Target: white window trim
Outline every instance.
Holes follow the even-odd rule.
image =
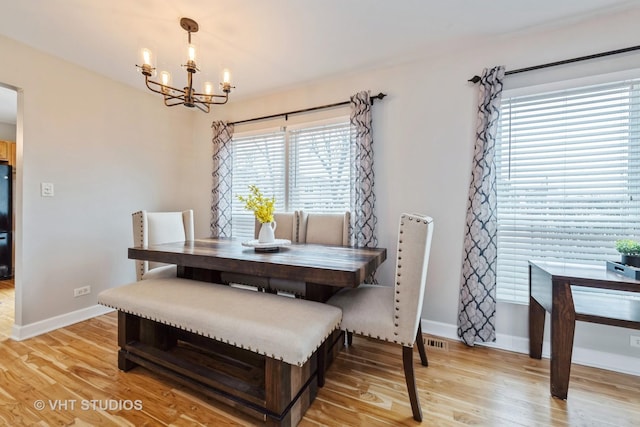
[[[290,125],[285,126],[287,130],[295,130],[316,127],[324,126],[349,122],[351,116],[347,115],[343,115],[339,116],[333,117],[332,118],[316,120],[307,122]]]
[[[626,70],[571,79],[535,85],[532,85],[508,89],[504,89],[502,93],[502,99],[538,94],[575,88],[582,86],[586,86],[602,84],[618,80],[624,80],[637,78],[640,74],[640,67],[634,69]]]
[[[283,126],[273,126],[269,127],[263,128],[243,131],[240,132],[234,131],[233,137],[241,138],[250,137],[258,135],[270,133],[274,133],[279,131],[283,131]]]

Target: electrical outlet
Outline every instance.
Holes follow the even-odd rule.
[[[640,336],[636,336],[632,335],[630,337],[630,346],[632,347],[636,347],[640,348]]]
[[[91,292],[91,287],[89,286],[84,286],[86,287],[75,288],[74,291],[74,297],[78,297],[90,294]]]

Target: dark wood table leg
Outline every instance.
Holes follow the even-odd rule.
[[[120,348],[118,355],[118,367],[120,370],[127,371],[138,365],[127,358],[127,352],[125,348],[128,343],[134,341],[138,341],[140,336],[140,318],[122,311],[118,311],[118,344]]]
[[[550,372],[551,382],[550,386],[552,396],[562,399],[566,399],[567,397],[570,374],[572,352],[575,328],[575,310],[572,297],[570,283],[562,280],[554,280],[552,284],[553,290],[553,295],[551,317],[551,353]]]
[[[529,301],[529,354],[531,358],[541,359],[542,355],[544,332],[544,327],[546,312],[543,306],[538,303],[531,295]]]
[[[305,299],[313,301],[321,302],[325,302],[334,294],[342,288],[312,283],[307,282],[306,285],[305,295]]]
[[[327,341],[325,340],[318,349],[317,354],[317,379],[318,387],[323,387],[325,383],[325,374],[327,366],[326,357],[329,346],[327,345]]]
[[[189,267],[178,265],[177,268],[177,277],[207,282],[222,284],[221,272],[216,270],[210,270],[201,268]]]

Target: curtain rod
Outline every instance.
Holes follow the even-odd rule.
[[[525,72],[546,68],[561,65],[593,59],[639,50],[640,50],[640,46],[633,46],[631,47],[599,53],[575,58],[554,62],[518,69],[505,72],[505,76]],[[477,74],[467,81],[473,83],[478,83],[481,79]]]
[[[233,122],[229,123],[235,125],[251,122],[275,118],[284,116],[286,121],[289,115],[304,113],[319,110],[333,108],[340,106],[348,105],[350,101],[341,102],[314,107],[304,109],[264,116],[248,119]],[[370,101],[373,106],[375,99],[381,100],[388,95],[381,92],[376,95],[370,96]]]

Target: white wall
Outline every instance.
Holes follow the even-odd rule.
[[[13,334],[23,337],[47,329],[49,321],[64,323],[68,319],[83,317],[84,310],[95,308],[97,293],[107,288],[135,280],[133,261],[127,260],[127,248],[132,245],[131,213],[140,209],[184,209],[176,196],[184,191],[182,173],[192,139],[192,113],[187,110],[168,109],[152,94],[128,87],[5,38],[0,38],[0,55],[5,59],[0,70],[0,81],[18,89],[18,146],[16,272],[16,327]],[[40,197],[40,182],[55,183],[55,198]],[[73,288],[91,285],[92,294],[74,299]]]
[[[560,29],[551,28],[493,39],[477,39],[472,47],[458,48],[452,46],[449,54],[432,57],[426,51],[423,60],[382,69],[348,75],[252,100],[230,103],[217,117],[238,120],[346,100],[358,90],[369,89],[374,94],[382,91],[390,95],[373,106],[376,186],[380,245],[388,248],[388,258],[380,272],[381,282],[392,283],[398,215],[402,212],[423,212],[435,217],[435,228],[423,317],[424,324],[433,331],[452,337],[455,333],[466,204],[474,139],[477,88],[466,81],[486,67],[502,64],[509,70],[627,47],[635,43],[640,10],[565,26]],[[615,353],[628,361],[640,356],[640,351],[629,347],[630,329],[578,324],[575,340],[576,346],[597,355],[601,352]],[[507,85],[529,85],[545,79],[566,78],[586,73],[597,73],[640,65],[640,53],[541,72],[534,72],[507,78]],[[497,316],[499,345],[526,352],[527,310],[525,306],[499,304]],[[210,139],[210,117],[198,117],[199,140]],[[198,164],[203,176],[211,173],[211,161]],[[199,147],[202,159],[211,155],[211,144]],[[575,351],[574,360],[579,361],[581,351]],[[271,126],[277,122],[264,122],[264,126]]]
[[[4,123],[0,122],[0,140],[15,141],[16,139],[16,125],[14,124],[8,123]]]

